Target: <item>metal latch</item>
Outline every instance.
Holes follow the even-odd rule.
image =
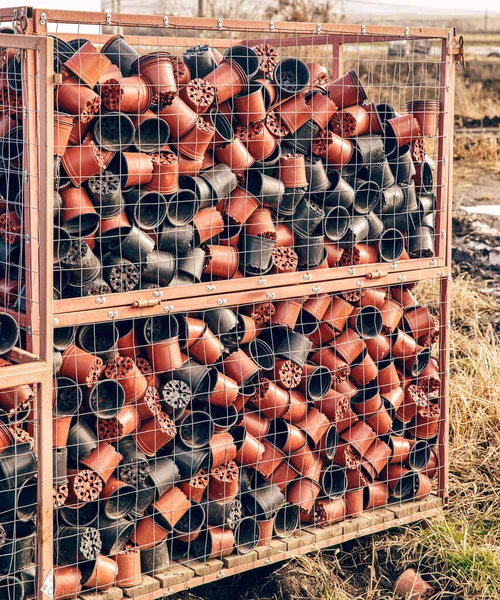
[[[388,275],[388,271],[377,270],[373,272],[371,272],[366,274],[366,278],[369,279],[377,279],[385,277]]]
[[[134,301],[131,305],[135,308],[144,308],[153,306],[157,306],[161,304],[161,299],[146,299],[139,298],[139,299]]]
[[[465,69],[466,65],[464,51],[464,40],[463,36],[459,36],[458,47],[454,47],[454,55],[455,61],[457,68],[461,69]]]

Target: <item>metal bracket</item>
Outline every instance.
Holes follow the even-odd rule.
[[[99,305],[105,304],[107,301],[106,297],[100,296],[102,297],[96,297],[95,299],[95,303]]]
[[[406,38],[408,38],[410,34],[409,31],[409,27],[405,27],[405,32],[404,34]]]
[[[153,291],[153,296],[155,297],[159,297],[163,296],[163,292],[160,290],[157,290]]]
[[[257,283],[259,284],[257,285],[265,285],[267,282],[268,281],[264,278],[259,278]]]
[[[361,25],[361,35],[366,35],[366,27],[365,25]]]
[[[214,291],[216,290],[216,286],[212,284],[210,284],[206,286],[206,290],[210,292]]]
[[[398,281],[400,282],[404,282],[406,280],[406,276],[405,275],[401,275],[398,277]]]
[[[47,16],[46,13],[42,12],[40,15],[40,20],[39,18],[40,25],[45,25],[46,23]]]
[[[31,238],[29,234],[26,234],[25,237],[26,242],[26,246],[30,246],[31,244]]]
[[[364,287],[363,286],[363,282],[361,281],[357,281],[356,284],[358,288]]]
[[[269,23],[269,30],[272,32],[274,32],[275,28],[274,23],[275,22],[271,21]]]
[[[59,323],[59,319],[56,317],[54,318],[53,319],[53,325],[57,325]]]
[[[108,313],[108,317],[110,318],[114,318],[118,317],[118,311],[109,311]]]
[[[223,29],[223,19],[219,18],[217,21],[217,28],[219,31]]]
[[[163,24],[164,28],[168,28],[169,24],[169,20],[168,16],[164,16],[163,19]]]
[[[267,298],[270,299],[274,299],[276,295],[274,292],[268,292],[266,295]]]
[[[316,26],[316,34],[318,34],[318,36],[321,32],[321,25],[319,22]]]
[[[303,275],[303,279],[307,281],[311,279],[312,277],[313,276],[309,273],[307,273]]]
[[[351,268],[348,269],[348,274],[350,275],[354,275],[355,273],[355,269],[351,267]]]
[[[163,311],[168,313],[173,311],[174,310],[174,306],[172,305],[167,305],[163,307]]]
[[[313,286],[312,288],[312,292],[315,293],[319,293],[321,291],[321,287],[319,286]]]
[[[227,302],[228,301],[224,298],[220,298],[217,300],[217,304],[220,306],[222,306],[226,304]]]
[[[111,13],[106,13],[106,25],[110,26],[112,23],[112,17]]]

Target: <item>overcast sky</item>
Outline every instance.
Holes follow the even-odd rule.
[[[415,12],[428,8],[436,12],[447,13],[459,15],[483,13],[486,9],[492,14],[496,13],[500,14],[500,0],[408,0],[403,2],[399,0],[363,0],[344,0],[348,12],[356,12],[363,11],[367,13],[394,12],[408,11]],[[95,11],[99,11],[101,4],[100,0],[86,0],[82,3],[78,2],[73,3],[66,0],[31,0],[26,3],[30,6],[49,8],[72,9]],[[0,7],[14,6],[18,4],[15,0],[0,0]],[[144,2],[145,8],[149,2]],[[142,0],[138,0],[139,6]]]

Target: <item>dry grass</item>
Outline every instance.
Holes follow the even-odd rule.
[[[457,116],[472,119],[482,119],[486,117],[492,118],[500,115],[500,100],[497,89],[486,86],[486,73],[484,79],[478,79],[482,75],[478,72],[477,79],[471,80],[462,75],[456,76],[455,89],[455,112]]]
[[[463,134],[455,135],[454,142],[454,156],[455,160],[461,160],[471,162],[486,161],[493,162],[500,160],[500,147],[499,138],[494,134],[482,133],[478,135]]]

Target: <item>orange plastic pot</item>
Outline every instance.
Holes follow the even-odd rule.
[[[156,191],[163,194],[172,194],[178,190],[178,168],[179,162],[178,157],[172,152],[166,151],[151,155],[153,168],[151,180],[143,188],[152,191]]]
[[[215,133],[215,129],[213,125],[202,118],[198,117],[194,126],[178,140],[175,145],[182,154],[195,160],[203,160],[205,154]]]
[[[62,356],[62,364],[59,372],[61,376],[67,377],[76,381],[81,385],[85,385],[90,388],[96,383],[101,373],[103,365],[102,359],[86,352],[74,345],[70,345],[64,352]]]
[[[267,434],[269,430],[270,426],[270,421],[263,416],[254,411],[245,411],[241,420],[240,421],[239,425],[244,427],[250,434],[261,441]]]
[[[69,142],[69,138],[74,125],[75,117],[71,115],[69,115],[59,112],[54,112],[54,155],[62,157],[65,152]]]
[[[439,100],[414,100],[406,103],[407,112],[413,115],[419,124],[421,135],[425,137],[436,137],[437,133],[439,109]]]
[[[155,522],[152,517],[145,517],[139,521],[136,528],[131,537],[131,540],[142,550],[154,547],[160,543],[169,535],[169,531]]]
[[[85,237],[96,232],[99,226],[100,219],[88,194],[84,188],[77,187],[75,188],[71,187],[61,192],[62,201],[61,218],[62,222],[69,233],[81,237]]]
[[[339,381],[346,378],[350,375],[351,369],[347,363],[330,347],[322,347],[311,357],[311,361],[316,364],[323,366],[329,369],[332,375],[332,380]]]
[[[80,461],[83,465],[97,473],[103,482],[106,483],[113,473],[123,457],[112,445],[102,440],[95,449],[84,459]]]
[[[333,296],[330,304],[325,311],[323,316],[323,320],[331,324],[337,331],[341,332],[345,328],[348,319],[354,309],[353,305],[347,302],[339,296]]]
[[[368,133],[370,128],[370,117],[365,107],[361,105],[355,105],[335,113],[331,120],[331,126],[334,133],[345,138],[362,136]]]
[[[347,515],[347,505],[344,498],[336,498],[338,499],[316,501],[314,512],[314,524],[319,527],[324,527],[344,520]]]
[[[383,404],[378,410],[378,411],[369,415],[364,418],[365,422],[379,435],[383,435],[388,434],[392,427],[392,420],[391,416]]]
[[[248,88],[233,98],[232,102],[233,112],[239,124],[244,125],[248,125],[263,120],[266,114],[266,109],[263,92],[263,85],[260,83],[252,83]]]
[[[201,364],[209,365],[215,363],[222,355],[224,348],[224,346],[211,330],[206,326],[201,336],[189,349],[189,356]]]
[[[273,536],[275,518],[263,521],[257,521],[259,528],[259,539],[258,546],[264,546],[269,545],[272,540]]]
[[[104,106],[110,110],[119,111],[136,115],[141,114],[148,110],[151,104],[152,98],[151,88],[146,82],[144,78],[138,75],[133,75],[128,77],[110,78],[101,85],[101,95]]]
[[[280,491],[284,491],[287,486],[300,475],[299,471],[293,467],[290,463],[285,460],[276,468],[268,480],[270,481],[279,487]]]
[[[214,153],[216,161],[228,165],[234,173],[238,174],[242,173],[251,167],[255,161],[254,157],[250,154],[248,150],[241,140],[237,136],[233,141],[227,144],[216,147]]]
[[[306,397],[302,393],[297,390],[293,389],[288,392],[289,396],[289,407],[287,411],[282,415],[282,418],[289,422],[296,424],[298,422],[304,419],[307,412],[308,405]]]
[[[334,114],[338,110],[335,104],[328,95],[321,92],[315,92],[317,93],[312,93],[307,102],[308,105],[312,113],[312,120],[319,126],[321,130],[325,130]]]
[[[69,432],[71,426],[72,416],[67,416],[55,417],[55,415],[52,419],[52,430],[53,448],[61,448],[66,447],[68,438]],[[6,441],[4,433],[2,429],[2,446]]]
[[[304,155],[300,154],[292,154],[289,153],[281,155],[279,165],[279,178],[283,183],[286,189],[291,189],[305,187],[308,185],[307,180]]]
[[[296,95],[286,100],[275,108],[275,113],[279,115],[280,119],[284,123],[290,134],[295,132],[303,125],[312,118],[313,114],[311,108],[305,101],[303,95]],[[285,186],[288,187],[303,187],[301,186]]]
[[[209,398],[208,402],[217,406],[228,407],[232,405],[237,400],[239,386],[237,382],[218,371],[218,378],[213,392]]]
[[[246,355],[243,350],[240,349],[233,352],[222,362],[224,373],[239,384],[245,383],[255,376],[259,370],[259,366],[253,361],[253,359]]]
[[[290,329],[294,329],[303,306],[303,302],[300,300],[283,300],[274,303],[275,312],[272,318],[272,324],[284,326]]]
[[[209,560],[213,558],[219,558],[229,555],[233,552],[234,544],[234,535],[233,530],[226,528],[222,528],[209,526],[206,530],[202,531],[202,534],[193,542],[192,547],[193,557],[205,560]]]
[[[82,576],[80,569],[76,566],[54,566],[53,571],[53,583],[54,587],[53,592],[53,596],[54,600],[61,600],[74,598],[81,592],[82,588],[81,582]]]
[[[93,118],[99,111],[101,103],[101,98],[91,89],[85,85],[82,85],[75,77],[66,77],[63,81],[55,90],[55,94],[54,103],[56,111],[62,112],[76,117],[79,122],[83,124],[90,124]]]
[[[350,377],[358,386],[364,386],[376,379],[378,374],[378,368],[369,354],[366,347],[362,352],[351,364]]]
[[[414,434],[417,439],[432,439],[437,435],[439,427],[439,423],[441,415],[440,407],[438,402],[429,401],[426,407],[423,407],[418,410],[415,419],[415,426],[413,430]]]
[[[276,232],[270,209],[266,208],[257,208],[247,220],[245,230],[246,235],[251,236],[262,236],[273,240],[276,236]]]
[[[395,464],[401,464],[405,462],[408,458],[411,448],[409,440],[405,438],[400,436],[395,436],[393,435],[389,437],[388,443],[391,450],[391,457],[389,462]]]
[[[134,438],[137,445],[147,456],[154,456],[160,448],[164,446],[175,437],[176,431],[174,422],[164,413],[159,413],[150,419],[143,421],[138,431],[134,433]]]
[[[238,126],[236,130],[236,135],[246,146],[249,152],[256,161],[263,162],[273,154],[277,147],[277,142],[269,130],[263,122],[259,121],[246,126]]]
[[[328,72],[327,68],[319,63],[306,63],[309,70],[310,76],[310,84],[312,88],[319,87],[324,89],[328,83]]]
[[[364,488],[348,490],[345,495],[345,499],[347,507],[347,514],[350,516],[357,516],[363,512]]]
[[[170,127],[170,138],[174,140],[178,139],[184,135],[195,126],[198,118],[197,113],[190,108],[180,97],[174,97],[170,103],[164,105],[159,112],[158,116],[164,119]]]
[[[177,486],[173,486],[158,499],[152,506],[154,510],[153,517],[160,525],[166,529],[171,530],[187,511],[191,505],[191,503],[182,491]]]
[[[337,431],[342,432],[356,422],[359,419],[350,406],[348,398],[344,395],[335,390],[330,389],[324,397],[324,398],[315,402],[315,406],[331,420],[335,424]]]
[[[244,427],[238,427],[232,431],[232,436],[237,449],[237,453],[234,459],[238,465],[248,467],[253,467],[261,460],[265,450],[265,446]]]
[[[324,161],[329,169],[340,169],[349,163],[352,157],[354,150],[352,142],[348,139],[343,138],[328,130],[318,135],[313,143],[313,152],[321,157]]]
[[[194,78],[180,88],[179,93],[179,97],[194,111],[199,114],[205,113],[212,105],[215,99],[216,95],[215,87],[204,79],[200,78]]]
[[[217,211],[215,207],[210,207],[208,208],[203,208],[197,211],[193,222],[196,229],[196,235],[199,244],[202,244],[213,237],[223,232],[224,228],[224,225],[221,213]]]
[[[368,339],[364,340],[368,353],[376,364],[384,359],[388,356],[391,350],[391,340],[389,336],[383,334],[379,334],[379,335],[373,338]]]
[[[392,390],[399,387],[400,383],[399,376],[397,370],[393,361],[385,362],[381,364],[379,362],[378,381],[379,389],[381,394],[389,393]]]
[[[205,246],[206,258],[206,265],[202,274],[212,277],[217,277],[225,279],[232,279],[236,274],[238,270],[238,263],[239,259],[238,254],[238,250],[234,246],[210,245]]]
[[[318,496],[321,490],[321,486],[315,481],[306,478],[302,478],[292,482],[287,489],[287,500],[291,503],[299,506],[301,510],[307,512],[311,511]]]
[[[83,585],[84,588],[103,591],[108,589],[115,585],[116,579],[118,572],[118,565],[112,558],[99,554],[95,562],[94,567],[88,578]]]
[[[377,438],[371,445],[365,453],[363,466],[365,467],[369,466],[374,476],[378,476],[388,463],[392,454],[391,448],[382,440]]]
[[[122,588],[133,587],[141,584],[142,582],[141,560],[140,549],[135,547],[129,547],[117,553],[114,558],[118,567],[118,574],[116,580],[116,586]]]
[[[299,471],[302,476],[306,476],[307,473],[316,472],[318,475],[318,467],[319,469],[318,460],[319,454],[313,453],[308,443],[289,456],[289,461],[292,466]]]
[[[209,475],[205,470],[201,469],[196,475],[189,480],[180,481],[179,486],[189,500],[200,503],[202,500],[209,481]]]
[[[211,470],[210,475],[208,489],[208,497],[212,500],[222,501],[226,502],[234,499],[238,493],[239,487],[239,472],[238,467],[234,461],[229,461],[228,463],[219,465]]]
[[[146,351],[149,359],[155,372],[159,373],[172,371],[180,367],[184,363],[180,347],[178,336],[159,342],[153,344],[146,347]]]
[[[256,395],[251,400],[264,417],[268,419],[276,419],[282,416],[288,409],[290,405],[290,397],[288,392],[282,388],[266,378],[262,378]]]
[[[87,138],[81,145],[68,147],[62,159],[62,166],[73,184],[77,187],[95,175],[106,169],[114,155],[114,152],[101,151],[94,142],[92,138]]]
[[[363,457],[370,446],[376,438],[376,434],[371,427],[362,421],[358,421],[349,428],[340,433],[340,437],[354,448],[358,452],[361,457]]]
[[[266,440],[262,440],[264,447],[264,452],[260,460],[256,462],[255,468],[265,479],[269,479],[272,474],[285,459],[285,455],[281,450],[277,448],[270,442]]]
[[[243,92],[248,81],[248,78],[243,69],[239,64],[231,60],[223,59],[217,68],[205,76],[204,80],[210,82],[215,86],[217,93],[217,102],[220,104],[233,97]]]
[[[211,438],[209,443],[210,453],[210,465],[212,469],[219,466],[219,465],[226,464],[234,460],[237,454],[237,448],[232,435],[227,432],[214,434]]]
[[[119,356],[116,360],[109,362],[105,370],[106,377],[110,379],[117,379],[124,389],[125,395],[125,403],[131,403],[137,401],[145,395],[148,385],[147,378],[143,375],[132,358]]]
[[[112,63],[109,59],[98,51],[92,43],[86,42],[80,49],[64,63],[65,69],[69,70],[92,89],[95,86],[100,78]]]
[[[436,323],[434,318],[430,313],[429,309],[425,306],[417,306],[405,310],[404,319],[408,332],[412,335],[414,339],[419,340],[432,334],[436,328]]]
[[[410,358],[415,356],[417,351],[417,344],[414,338],[399,329],[393,334],[392,356],[397,359],[406,360]]]
[[[241,187],[236,187],[224,203],[224,214],[228,216],[231,220],[238,224],[246,223],[249,218],[258,208],[260,204],[257,198]]]
[[[387,137],[394,139],[395,143],[398,147],[404,146],[420,136],[420,127],[416,118],[411,115],[401,115],[387,121],[387,125],[388,131],[386,131]]]
[[[296,423],[296,426],[304,432],[307,436],[310,446],[314,448],[319,442],[330,426],[330,422],[327,416],[321,412],[316,408],[310,408],[304,418],[300,421]]]
[[[436,475],[439,465],[439,460],[437,455],[434,449],[432,449],[429,460],[426,466],[422,472],[422,474],[426,475],[430,480]]]
[[[374,482],[364,488],[363,493],[364,507],[363,505],[364,510],[369,510],[381,507],[387,505],[389,497],[388,487],[382,482]]]
[[[434,593],[433,588],[426,582],[412,569],[406,569],[399,577],[394,585],[394,592],[398,595],[403,597],[407,600],[424,600],[431,597]]]
[[[153,96],[153,102],[157,102],[162,107],[169,102],[176,95],[177,89],[172,62],[168,52],[155,52],[140,56],[131,68],[131,72],[136,72],[143,77],[152,88]]]
[[[361,104],[367,99],[366,93],[360,81],[357,73],[354,69],[350,69],[348,72],[331,83],[326,88],[329,96],[340,109],[351,106]]]
[[[353,363],[356,358],[358,358],[366,347],[365,343],[353,329],[347,328],[342,334],[336,337],[332,345],[336,353],[340,355],[349,365]]]

